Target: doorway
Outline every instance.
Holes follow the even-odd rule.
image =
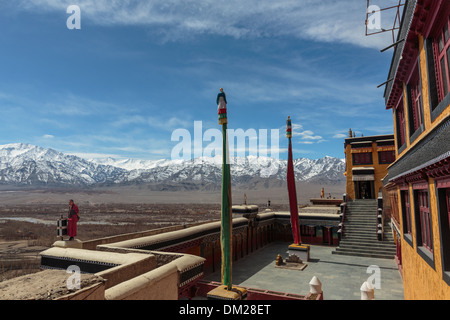
[[[375,199],[374,196],[374,181],[356,181],[355,183],[355,187],[356,199]]]
[[[323,231],[323,244],[328,244],[326,245],[332,246],[333,244],[333,236],[332,231],[333,231],[332,227],[328,227],[324,226],[322,227]]]

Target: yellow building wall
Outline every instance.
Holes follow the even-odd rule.
[[[397,122],[396,117],[395,108],[392,108],[393,118],[393,126],[395,149],[396,160],[394,163],[398,160],[399,156],[398,150],[399,150],[398,142],[397,131]]]
[[[433,237],[434,265],[434,269],[417,253],[416,230],[415,226],[418,224],[420,227],[420,221],[416,221],[414,214],[415,210],[411,185],[409,191],[410,198],[413,247],[401,237],[401,244],[403,275],[404,296],[405,300],[446,300],[450,299],[450,288],[442,278],[441,251],[440,244],[438,219],[437,214],[437,198],[436,198],[434,181],[430,179],[429,185],[431,218]],[[400,190],[398,192],[398,198],[401,199]],[[401,222],[403,226],[403,216],[401,216]],[[399,201],[399,210],[401,210],[401,204]]]
[[[379,160],[377,146],[376,142],[372,142],[372,159],[373,163],[369,165],[353,165],[353,157],[351,151],[351,145],[347,145],[345,149],[346,159],[346,178],[347,176],[346,185],[346,193],[349,198],[353,200],[356,198],[356,194],[354,181],[352,180],[353,176],[352,168],[361,167],[374,167],[374,176],[375,180],[374,184],[375,192],[375,200],[378,196],[378,192],[380,192],[383,186],[382,180],[387,174],[387,169],[390,164],[379,164]]]
[[[415,300],[419,299],[430,300],[446,300],[450,299],[450,287],[442,278],[441,252],[440,241],[440,233],[438,221],[438,211],[435,184],[433,179],[429,179],[430,210],[431,214],[433,238],[434,269],[417,253],[416,226],[420,226],[420,221],[415,221],[414,209],[413,192],[411,186],[409,188],[411,211],[411,216],[413,243],[413,247],[402,238],[401,245],[403,273],[404,294],[405,300]],[[422,85],[423,108],[424,122],[425,129],[417,138],[413,143],[409,142],[408,108],[406,99],[404,99],[404,105],[406,124],[406,137],[407,148],[398,156],[397,161],[401,161],[401,157],[411,148],[417,144],[434,128],[450,114],[450,108],[448,107],[432,122],[429,104],[428,72],[427,71],[423,37],[419,35],[419,42],[420,70]],[[394,115],[394,132],[397,133],[396,129],[395,112]],[[401,213],[401,201],[399,201],[399,209]],[[399,189],[398,194],[398,199],[401,199]],[[403,221],[401,221],[402,226],[403,231]],[[403,95],[406,96],[406,90]],[[394,142],[397,143],[397,137]],[[404,216],[400,215],[402,220]]]
[[[355,199],[355,195],[354,182],[352,181],[353,173],[352,175],[353,162],[353,158],[351,152],[351,145],[347,145],[345,149],[346,161],[346,193],[348,198],[351,199]]]
[[[428,84],[429,81],[426,63],[426,55],[423,36],[419,35],[419,43],[420,71],[422,83],[422,89],[423,111],[425,129],[411,144],[408,137],[410,137],[408,108],[406,96],[406,83],[403,84],[403,101],[405,120],[406,127],[405,130],[407,147],[403,150],[401,154],[398,154],[397,137],[395,139],[396,147],[396,156],[399,160],[409,149],[413,147],[435,127],[450,114],[450,108],[446,108],[432,123],[431,118],[431,114],[429,104],[429,98],[430,94]],[[397,122],[395,116],[395,112],[393,109],[394,131],[396,137],[397,135]]]
[[[424,117],[425,133],[431,126],[431,117],[429,105],[429,100],[430,94],[428,84],[429,84],[427,67],[425,61],[426,63],[426,54],[424,46],[424,40],[423,36],[419,35],[419,51],[420,67],[420,71],[422,83],[422,93]],[[417,139],[420,140],[420,137]]]

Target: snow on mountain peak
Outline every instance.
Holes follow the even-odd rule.
[[[194,181],[206,183],[220,183],[221,177],[222,156],[218,155],[214,157],[203,157],[190,160],[165,160],[116,159],[109,157],[98,159],[85,159],[29,144],[19,143],[0,145],[0,184],[54,185],[82,185],[134,183],[152,183]],[[244,177],[274,178],[280,180],[285,180],[286,174],[287,161],[266,157],[249,156],[244,158],[230,158],[233,179],[238,180]],[[294,169],[297,180],[304,181],[320,180],[340,182],[344,179],[345,163],[340,159],[327,156],[321,159],[314,160],[302,158],[294,160]]]

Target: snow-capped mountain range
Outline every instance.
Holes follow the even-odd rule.
[[[158,186],[181,185],[188,189],[193,188],[197,189],[201,186],[220,186],[221,178],[221,158],[199,158],[191,160],[146,160],[105,158],[101,159],[87,159],[28,144],[17,143],[15,144],[0,145],[0,185],[55,186],[104,186],[128,184],[146,184]],[[252,183],[256,180],[261,181],[276,180],[281,182],[286,180],[286,171],[287,161],[263,157],[248,156],[231,162],[232,183],[235,185]],[[316,160],[302,158],[294,160],[294,169],[297,181],[328,183],[340,183],[344,181],[345,162],[341,159],[328,157]]]

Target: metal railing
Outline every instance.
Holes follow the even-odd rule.
[[[381,241],[383,240],[384,230],[384,224],[383,205],[383,199],[381,193],[378,195],[377,204],[377,236],[379,241]]]
[[[338,245],[339,245],[343,235],[344,229],[344,223],[347,205],[347,194],[344,194],[343,197],[343,204],[342,202],[340,206],[341,212],[340,214],[341,220],[340,224],[339,222],[338,237]]]

